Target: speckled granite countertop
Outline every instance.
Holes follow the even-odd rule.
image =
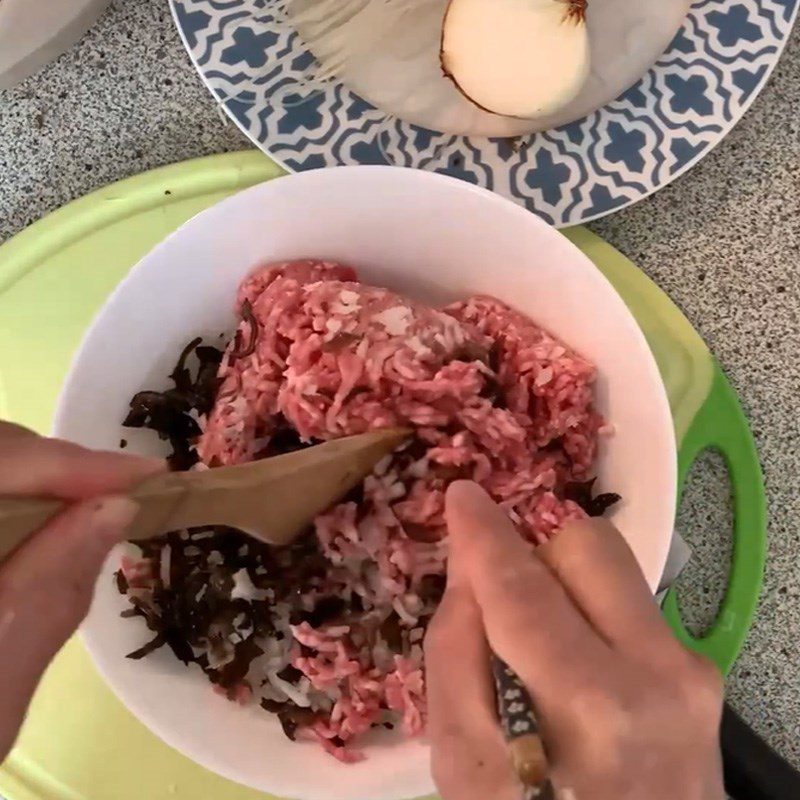
[[[795,36],[769,86],[734,133],[694,170],[650,199],[590,226],[641,266],[679,304],[722,362],[750,417],[765,468],[771,518],[767,579],[758,619],[729,685],[729,700],[762,736],[800,767],[800,495],[793,481],[800,475],[800,318],[800,34]],[[241,149],[250,145],[233,125],[224,122],[191,66],[174,30],[165,0],[115,0],[96,28],[65,56],[17,89],[0,93],[0,242],[61,205],[107,183],[158,166],[198,156]],[[728,559],[728,493],[724,469],[711,456],[698,466],[680,514],[680,527],[695,548],[697,556],[681,580],[682,605],[696,628],[711,619],[725,581],[719,565]]]

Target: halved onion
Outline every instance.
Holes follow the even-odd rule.
[[[440,57],[443,70],[465,97],[482,109],[505,116],[531,118],[552,113],[574,99],[588,78],[590,66],[590,50],[585,18],[587,0],[450,0],[444,17]]]

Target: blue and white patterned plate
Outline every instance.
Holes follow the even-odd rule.
[[[632,89],[600,110],[572,124],[522,140],[470,138],[435,133],[387,116],[341,85],[315,88],[307,80],[313,57],[300,39],[274,12],[275,0],[171,0],[172,10],[186,47],[207,85],[236,124],[259,147],[291,171],[349,164],[387,163],[448,173],[507,195],[557,226],[583,224],[645,198],[688,170],[724,138],[749,107],[775,67],[796,18],[800,0],[696,0],[684,26],[660,60]]]

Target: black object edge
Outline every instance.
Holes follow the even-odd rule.
[[[800,800],[800,774],[764,742],[738,715],[729,705],[725,704],[721,729],[721,738],[725,785],[726,790],[733,800]]]

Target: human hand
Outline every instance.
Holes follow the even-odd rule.
[[[165,469],[164,462],[111,453],[94,452],[66,442],[43,438],[23,428],[0,421],[0,496],[47,496],[72,501],[70,506],[0,562],[0,737],[0,762],[4,759],[12,745],[40,677],[50,660],[83,619],[90,604],[96,576],[109,550],[125,537],[125,531],[137,512],[136,503],[121,494],[146,477]]]
[[[718,736],[722,707],[721,679],[715,667],[679,645],[664,622],[630,549],[615,528],[604,520],[590,520],[567,527],[555,539],[533,551],[517,534],[508,518],[475,483],[457,482],[449,488],[446,510],[451,550],[446,594],[428,632],[425,645],[433,776],[445,800],[519,800],[522,796],[497,719],[489,648],[512,668],[530,691],[549,758],[554,795],[561,800],[720,800],[724,797]]]

